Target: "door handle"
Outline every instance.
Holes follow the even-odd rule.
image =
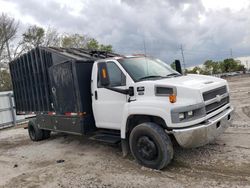
[[[97,91],[93,92],[96,94],[94,94],[95,96],[95,100],[98,100],[98,96]]]

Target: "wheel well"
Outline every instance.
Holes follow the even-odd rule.
[[[28,125],[29,124],[33,126],[36,125],[36,118],[32,118],[28,121]]]
[[[133,128],[142,123],[149,122],[153,122],[159,125],[164,128],[167,128],[167,126],[165,122],[161,117],[150,115],[130,115],[128,119],[127,118],[126,129],[126,134],[129,135]]]

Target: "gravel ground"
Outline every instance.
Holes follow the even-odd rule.
[[[213,143],[200,148],[186,150],[175,146],[175,156],[173,161],[168,167],[161,171],[148,169],[136,164],[132,157],[122,158],[120,146],[112,146],[90,140],[84,137],[60,134],[53,134],[50,139],[39,142],[34,142],[30,141],[26,130],[22,128],[13,128],[0,131],[0,187],[250,187],[250,77],[234,78],[229,81],[231,92],[231,101],[236,110],[232,126]]]

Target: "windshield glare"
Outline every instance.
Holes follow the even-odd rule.
[[[135,58],[130,58],[120,59],[118,60],[120,63],[132,78],[135,81],[139,81],[145,79],[159,79],[163,77],[167,77],[168,75],[173,74],[179,75],[179,73],[171,68],[169,65],[162,61],[158,59],[155,59],[147,57],[133,57]]]

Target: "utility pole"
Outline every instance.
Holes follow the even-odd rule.
[[[233,51],[231,47],[230,51],[230,55],[232,59],[233,57]]]
[[[183,65],[183,73],[185,73],[186,67],[184,55],[182,43],[180,47],[182,57]]]
[[[145,57],[146,55],[146,47],[145,40],[145,36],[143,34],[143,41],[144,51]]]

